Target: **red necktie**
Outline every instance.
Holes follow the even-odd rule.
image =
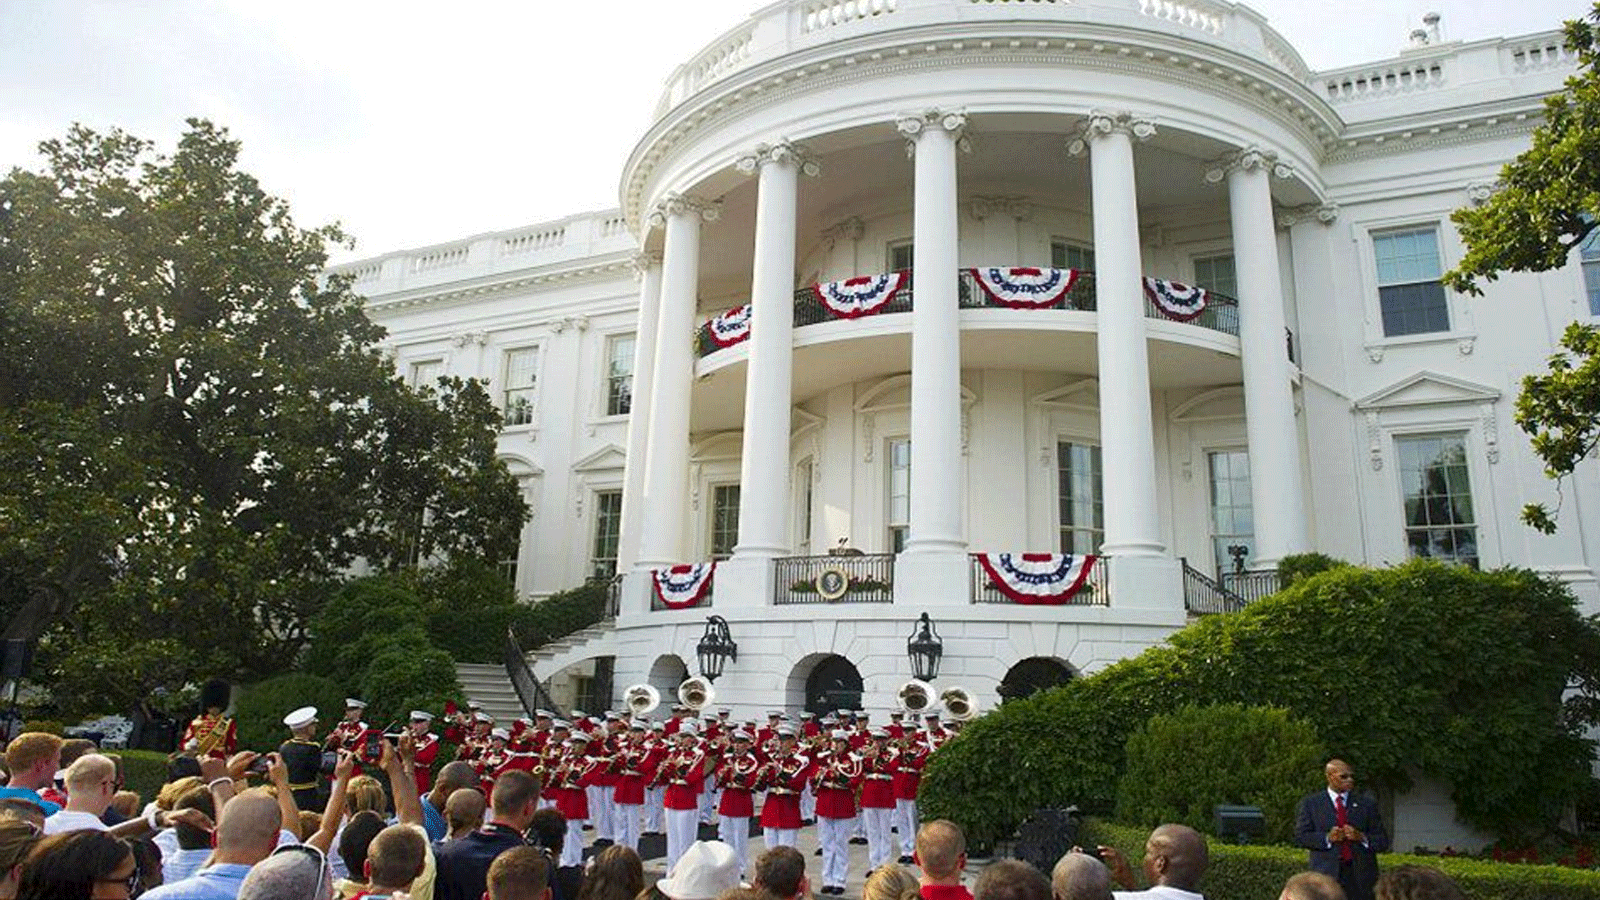
[[[1342,795],[1335,796],[1336,824],[1342,828],[1348,825],[1346,804]],[[1339,848],[1340,858],[1342,862],[1349,862],[1353,860],[1353,851],[1349,841],[1342,841]]]

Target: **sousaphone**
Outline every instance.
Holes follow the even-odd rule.
[[[712,685],[707,679],[700,677],[691,677],[682,682],[679,686],[677,691],[679,702],[686,707],[697,713],[712,703],[716,694]]]
[[[973,718],[978,714],[978,704],[976,699],[969,690],[962,687],[951,687],[942,692],[940,699],[945,710],[951,719],[964,722]]]
[[[918,715],[924,712],[932,703],[933,699],[929,691],[928,685],[918,680],[912,680],[903,684],[897,693],[898,701],[906,711],[914,715]]]
[[[624,701],[633,716],[637,717],[646,715],[657,707],[660,702],[660,692],[650,684],[641,683],[628,687],[624,694]]]

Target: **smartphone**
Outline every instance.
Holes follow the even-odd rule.
[[[252,761],[246,770],[248,775],[262,776],[267,774],[270,766],[270,759],[266,754],[262,754]]]
[[[362,753],[363,758],[370,761],[381,760],[383,736],[380,732],[373,731],[366,735],[365,742]]]

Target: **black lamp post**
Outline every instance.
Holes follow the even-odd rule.
[[[701,675],[713,682],[723,674],[725,662],[730,659],[737,660],[737,646],[730,636],[728,624],[724,618],[718,615],[707,616],[707,626],[704,634],[697,644],[697,653]]]
[[[1227,552],[1233,560],[1235,574],[1242,574],[1245,569],[1245,560],[1249,553],[1249,549],[1248,545],[1236,544],[1227,546]]]
[[[932,622],[927,613],[923,612],[907,641],[907,655],[910,661],[914,678],[929,683],[936,678],[943,649],[943,645]]]

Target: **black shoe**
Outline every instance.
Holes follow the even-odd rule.
[[[914,864],[914,858],[910,855],[903,855],[898,858],[898,863],[904,865],[910,865]]]
[[[849,844],[854,845],[866,845],[868,842],[865,837],[853,837],[849,839]]]
[[[612,846],[615,842],[611,839],[603,838],[599,838],[592,842],[592,847],[597,850]]]
[[[824,853],[820,846],[814,853],[815,856],[820,856]],[[829,889],[825,887],[824,891],[828,893]]]

